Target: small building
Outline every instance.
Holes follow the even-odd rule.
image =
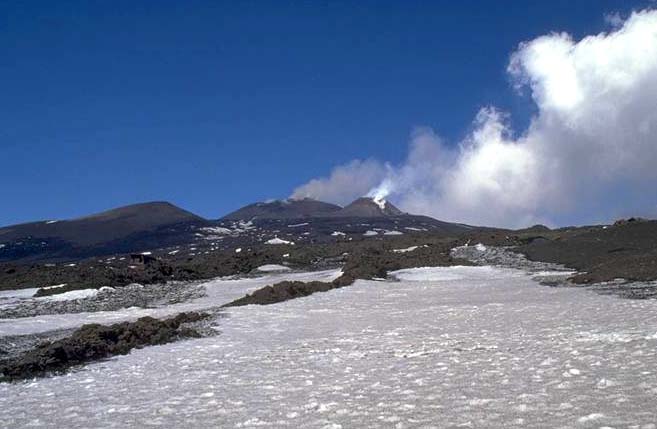
[[[137,254],[131,254],[130,257],[130,261],[134,264],[149,265],[157,261],[157,259],[153,256],[148,253],[141,253]]]

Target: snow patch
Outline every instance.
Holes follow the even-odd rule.
[[[204,227],[199,229],[201,230],[201,231],[212,234],[220,235],[231,234],[233,231],[231,229],[223,227]]]
[[[27,288],[25,289],[0,291],[0,305],[8,304],[24,299],[32,298],[40,288]]]
[[[280,245],[285,244],[290,245],[294,245],[294,242],[289,241],[281,239],[277,237],[274,238],[269,240],[268,240],[264,243],[268,244],[273,245]]]
[[[429,247],[426,245],[419,246],[415,245],[417,246],[411,246],[406,248],[400,249],[393,249],[392,251],[395,253],[404,253],[411,252],[421,247],[424,248]]]
[[[257,271],[266,272],[277,272],[290,271],[290,268],[286,266],[275,264],[265,264],[267,265],[258,266]]]
[[[35,298],[39,300],[50,301],[65,301],[81,299],[93,297],[98,294],[98,289],[84,289],[80,290],[75,290],[66,292],[59,294],[48,296]]]
[[[377,231],[369,230],[367,231],[362,235],[367,236],[374,236],[378,235],[378,233]]]
[[[247,222],[243,221],[239,221],[238,224],[238,231],[243,232],[254,229],[256,228],[252,221],[251,220]]]
[[[599,420],[605,417],[604,414],[598,413],[593,413],[588,415],[580,417],[577,421],[581,423],[586,423],[592,421]]]
[[[44,290],[49,290],[61,288],[66,286],[68,284],[64,283],[62,284],[54,285],[41,288]]]
[[[502,268],[496,268],[488,266],[451,266],[449,267],[424,267],[398,270],[390,272],[389,275],[397,280],[415,282],[455,281],[467,279],[472,280],[485,280],[497,278],[501,276],[519,276],[524,275],[522,271]]]

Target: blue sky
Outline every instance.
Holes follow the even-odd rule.
[[[0,225],[36,220],[74,217],[122,205],[151,200],[167,200],[207,217],[216,218],[244,204],[263,199],[287,197],[295,187],[352,159],[373,157],[399,163],[406,155],[409,135],[414,126],[429,126],[454,145],[470,131],[472,120],[482,106],[493,104],[511,113],[513,128],[523,130],[535,108],[528,97],[520,97],[511,90],[506,69],[510,55],[520,42],[554,31],[566,31],[577,37],[606,30],[604,14],[646,6],[640,2],[584,0],[537,2],[448,1],[436,2],[287,2],[115,1],[0,2]]]

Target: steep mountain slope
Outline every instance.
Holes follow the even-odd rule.
[[[245,206],[223,217],[224,220],[241,220],[264,219],[294,219],[327,216],[341,210],[340,206],[315,200],[308,198],[296,200],[297,199],[278,200],[270,202],[259,202]]]

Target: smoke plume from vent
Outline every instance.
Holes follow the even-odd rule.
[[[296,189],[293,196],[305,196],[341,203],[360,195],[390,199],[406,212],[427,214],[441,219],[480,224],[517,227],[540,222],[554,225],[602,221],[629,214],[654,216],[657,212],[657,19],[657,11],[648,10],[634,13],[624,20],[616,15],[610,31],[575,41],[566,33],[550,34],[521,44],[512,55],[507,71],[517,91],[529,90],[538,110],[527,129],[516,138],[510,129],[506,115],[493,107],[483,108],[474,120],[474,129],[466,139],[457,145],[445,144],[432,129],[416,129],[411,136],[407,159],[399,165],[392,166],[378,161],[355,161],[336,168],[328,178],[316,179]]]

